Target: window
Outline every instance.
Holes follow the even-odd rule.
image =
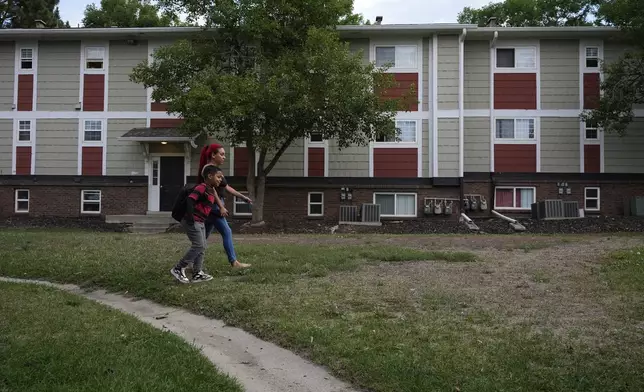
[[[20,120],[18,123],[18,139],[17,137],[18,142],[24,142],[26,143],[31,142],[31,130],[32,130],[31,126],[32,122],[29,120]]]
[[[152,184],[153,186],[157,186],[158,185],[159,173],[159,159],[154,159],[152,163]]]
[[[313,133],[310,135],[309,142],[312,143],[321,143],[324,141],[322,137],[322,134],[318,133]]]
[[[398,142],[405,143],[416,143],[417,124],[416,120],[400,120],[396,121],[397,137],[391,137],[379,136],[376,138],[376,142],[381,142],[394,143]]]
[[[586,187],[584,190],[584,209],[588,211],[600,211],[600,188],[596,187]]]
[[[496,53],[496,68],[502,68],[527,69],[532,69],[536,68],[536,47],[520,47],[518,48],[497,48]]]
[[[103,133],[103,122],[100,120],[84,120],[84,127],[83,142],[101,142]]]
[[[33,49],[29,48],[22,48],[20,51],[20,69],[23,70],[33,70]]]
[[[103,70],[104,66],[105,48],[99,47],[87,47],[85,50],[85,65],[86,69],[95,70]]]
[[[586,68],[599,68],[599,48],[597,47],[586,47],[585,50],[585,58]]]
[[[380,213],[382,217],[417,217],[417,195],[414,193],[374,193],[373,200],[374,198],[374,204],[380,204]]]
[[[535,199],[536,193],[535,188],[529,187],[497,187],[495,190],[495,208],[502,209],[515,209],[520,210],[531,209],[531,204],[535,203]]]
[[[245,200],[234,197],[233,210],[233,214],[239,216],[248,216],[252,215],[252,212],[251,205],[247,203],[246,202]],[[248,193],[246,192],[239,192],[247,197]]]
[[[534,119],[496,119],[496,139],[529,140],[535,140],[535,123]]]
[[[101,214],[101,191],[97,190],[81,190],[81,213],[88,214]]]
[[[375,58],[377,67],[389,66],[395,68],[417,68],[417,47],[414,45],[409,45],[405,46],[377,46],[375,49]]]
[[[324,194],[321,192],[310,192],[308,195],[308,216],[323,216]]]
[[[26,189],[15,189],[15,213],[29,213],[29,207],[30,191]]]
[[[585,139],[588,140],[598,140],[598,128],[596,123],[592,122],[587,122],[585,125]]]

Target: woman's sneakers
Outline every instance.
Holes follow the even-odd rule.
[[[200,271],[192,276],[192,283],[194,283],[205,282],[213,279],[213,277],[212,276],[207,274],[202,271]]]
[[[170,271],[170,273],[181,283],[188,283],[190,282],[186,275],[185,274],[185,269],[175,267],[174,266]]]

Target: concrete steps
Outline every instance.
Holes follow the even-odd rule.
[[[128,225],[128,232],[142,234],[152,234],[165,233],[168,228],[177,222],[171,217],[169,212],[151,212],[145,215],[110,215],[106,216],[106,223],[123,224]]]

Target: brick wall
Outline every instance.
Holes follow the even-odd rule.
[[[0,217],[7,217],[15,215],[64,217],[81,217],[81,190],[101,190],[101,215],[136,214],[145,214],[147,210],[148,191],[146,186],[112,186],[108,187],[94,186],[60,186],[56,187],[32,185],[28,186],[0,186]],[[14,195],[14,189],[30,189],[29,214],[15,214],[14,209],[15,202]]]

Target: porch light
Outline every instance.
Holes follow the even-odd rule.
[[[164,145],[168,144],[168,142],[166,141],[162,141],[161,144]]]

